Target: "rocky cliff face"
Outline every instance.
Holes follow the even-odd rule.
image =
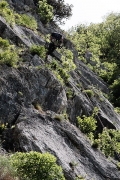
[[[63,86],[56,77],[46,66],[43,59],[42,59],[37,55],[31,55],[28,50],[24,54],[24,62],[17,68],[10,67],[6,65],[0,65],[0,117],[1,123],[8,123],[8,127],[2,136],[4,140],[3,148],[7,150],[22,151],[32,151],[45,152],[47,151],[56,156],[58,164],[62,166],[66,180],[74,180],[77,176],[81,175],[87,180],[93,179],[96,180],[120,180],[120,173],[114,163],[106,158],[99,150],[92,148],[90,143],[86,136],[76,127],[77,124],[76,117],[84,114],[90,116],[95,106],[99,108],[99,113],[97,117],[98,125],[98,131],[101,132],[104,126],[109,128],[120,129],[120,116],[114,111],[114,107],[112,105],[100,92],[109,93],[106,83],[94,73],[83,63],[77,58],[77,53],[70,41],[66,39],[65,46],[74,53],[74,62],[77,68],[73,71],[70,72],[70,77],[67,86]],[[33,44],[44,45],[45,41],[38,35],[29,29],[16,25],[12,28],[7,24],[4,18],[0,17],[0,37],[9,39],[17,47],[20,43],[29,48]],[[10,5],[20,11],[26,10],[26,7],[35,7],[34,1],[19,1],[8,1]],[[54,31],[54,28],[49,27],[45,28],[43,24],[38,20],[39,27],[38,29],[44,34]],[[90,98],[84,93],[83,89],[89,89],[91,87],[95,94]],[[71,98],[67,98],[67,89],[71,89],[73,94]],[[57,52],[53,53],[59,61],[61,55]],[[63,112],[67,113],[69,121],[63,116]],[[73,162],[77,164],[74,168],[70,166]],[[21,10],[21,3],[23,7]],[[38,68],[39,65],[42,68]],[[14,129],[10,128],[14,126]]]

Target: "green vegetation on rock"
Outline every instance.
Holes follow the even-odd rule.
[[[51,180],[56,179],[61,180],[65,180],[62,170],[62,168],[56,164],[56,158],[52,155],[48,153],[44,153],[42,154],[38,152],[34,152],[33,151],[26,153],[18,152],[12,155],[10,158],[11,165],[16,169],[17,173],[18,174],[20,175],[22,180],[28,180],[26,179],[33,180]]]

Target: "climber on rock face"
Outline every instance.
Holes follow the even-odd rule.
[[[63,36],[59,33],[53,32],[55,33],[51,33],[49,46],[48,49],[47,53],[46,54],[46,61],[48,57],[48,55],[52,55],[53,51],[57,48],[61,48],[63,43]]]

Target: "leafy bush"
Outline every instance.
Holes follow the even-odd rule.
[[[20,15],[16,13],[15,16],[15,22],[19,25],[20,25],[24,26],[33,30],[36,30],[37,28],[37,23],[34,17],[26,15],[27,14],[22,14]]]
[[[67,84],[70,76],[69,73],[71,71],[75,69],[76,67],[76,66],[73,61],[73,53],[71,51],[64,48],[60,49],[58,49],[58,52],[62,54],[62,59],[61,57],[62,61],[62,64],[59,65],[56,61],[57,60],[53,60],[50,66],[54,71],[54,72],[59,80],[63,83],[61,84]]]
[[[53,60],[49,66],[49,67],[56,76],[61,83],[62,84],[64,84],[68,82],[69,76],[69,75],[65,68],[63,69],[54,58]]]
[[[15,18],[13,12],[9,7],[9,4],[4,0],[2,0],[0,3],[0,15],[2,15],[10,25],[14,25],[15,21]]]
[[[96,125],[97,122],[96,121],[93,116],[88,117],[84,115],[83,114],[83,118],[78,117],[80,116],[77,117],[78,123],[78,125],[80,129],[83,133],[88,134],[91,132],[94,132],[95,131],[97,126]]]
[[[18,152],[16,153],[11,156],[10,161],[13,166],[16,169],[17,173],[21,175],[22,179],[23,180],[28,180],[26,179],[33,180],[41,180],[39,179],[46,180],[52,180],[54,179],[65,180],[65,179],[62,172],[62,168],[56,164],[56,158],[52,155],[48,153],[40,154],[42,153],[36,152],[32,152],[32,151],[28,153],[24,153]]]
[[[0,3],[0,16],[1,14],[12,27],[16,22],[16,24],[24,26],[33,30],[36,30],[37,28],[37,23],[34,17],[26,15],[27,14],[21,14],[21,15],[17,13],[16,13],[12,10],[10,8],[8,3],[4,0],[2,0]]]
[[[53,7],[51,5],[47,4],[47,1],[45,0],[39,0],[38,4],[39,8],[38,7],[38,12],[40,16],[41,21],[44,23],[49,23],[53,18]]]
[[[46,50],[44,46],[34,45],[32,47],[31,45],[30,51],[32,55],[38,54],[36,55],[38,55],[42,58],[44,59],[46,55]]]
[[[103,153],[108,157],[109,156],[114,157],[114,153],[116,152],[116,153],[120,154],[120,131],[118,130],[104,128],[102,133],[98,135],[99,142],[98,146]]]
[[[60,75],[64,80],[65,83],[67,83],[70,76],[69,75],[66,71],[65,69],[61,68],[59,68],[58,71]]]
[[[9,41],[6,39],[2,39],[0,36],[0,48],[5,48],[9,47]]]
[[[88,117],[84,115],[83,115],[81,119],[78,115],[77,119],[78,121],[78,126],[82,132],[88,135],[92,132],[94,132],[95,131],[97,126],[96,125],[97,122],[95,118],[94,117],[98,110],[95,108],[93,114],[92,115]]]
[[[0,54],[0,64],[6,64],[6,65],[15,67],[17,65],[18,59],[19,58],[15,50],[15,48],[12,52],[9,48],[8,50],[6,50]]]
[[[0,3],[0,10],[5,8],[9,6],[7,2],[4,0],[2,0]]]
[[[0,38],[0,46],[1,50],[0,57],[0,64],[7,64],[7,65],[15,67],[16,66],[19,59],[19,57],[16,49],[14,45],[10,45],[8,41],[9,40],[7,40]]]
[[[73,61],[73,54],[70,50],[66,49],[63,47],[63,48],[58,50],[58,53],[59,51],[62,55],[61,59],[62,61],[62,65],[65,70],[66,68],[66,72],[69,72],[76,69],[76,66],[74,62]]]
[[[120,113],[120,107],[116,107],[115,109],[114,107],[114,111],[118,113],[119,115]]]
[[[67,90],[66,94],[68,99],[72,98],[74,94],[71,88],[67,88]]]
[[[83,94],[84,93],[88,95],[88,97],[93,97],[94,96],[94,92],[91,90],[83,90]]]
[[[101,64],[106,68],[104,69],[100,69],[98,72],[99,75],[105,82],[110,83],[113,77],[114,73],[115,70],[117,65],[115,64],[117,63],[111,63],[105,62]]]

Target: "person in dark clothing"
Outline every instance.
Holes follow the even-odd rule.
[[[57,48],[61,48],[63,43],[63,36],[61,34],[54,32],[55,33],[51,33],[49,46],[48,49],[47,53],[46,54],[46,60],[48,57],[48,55],[52,55],[53,51]]]

